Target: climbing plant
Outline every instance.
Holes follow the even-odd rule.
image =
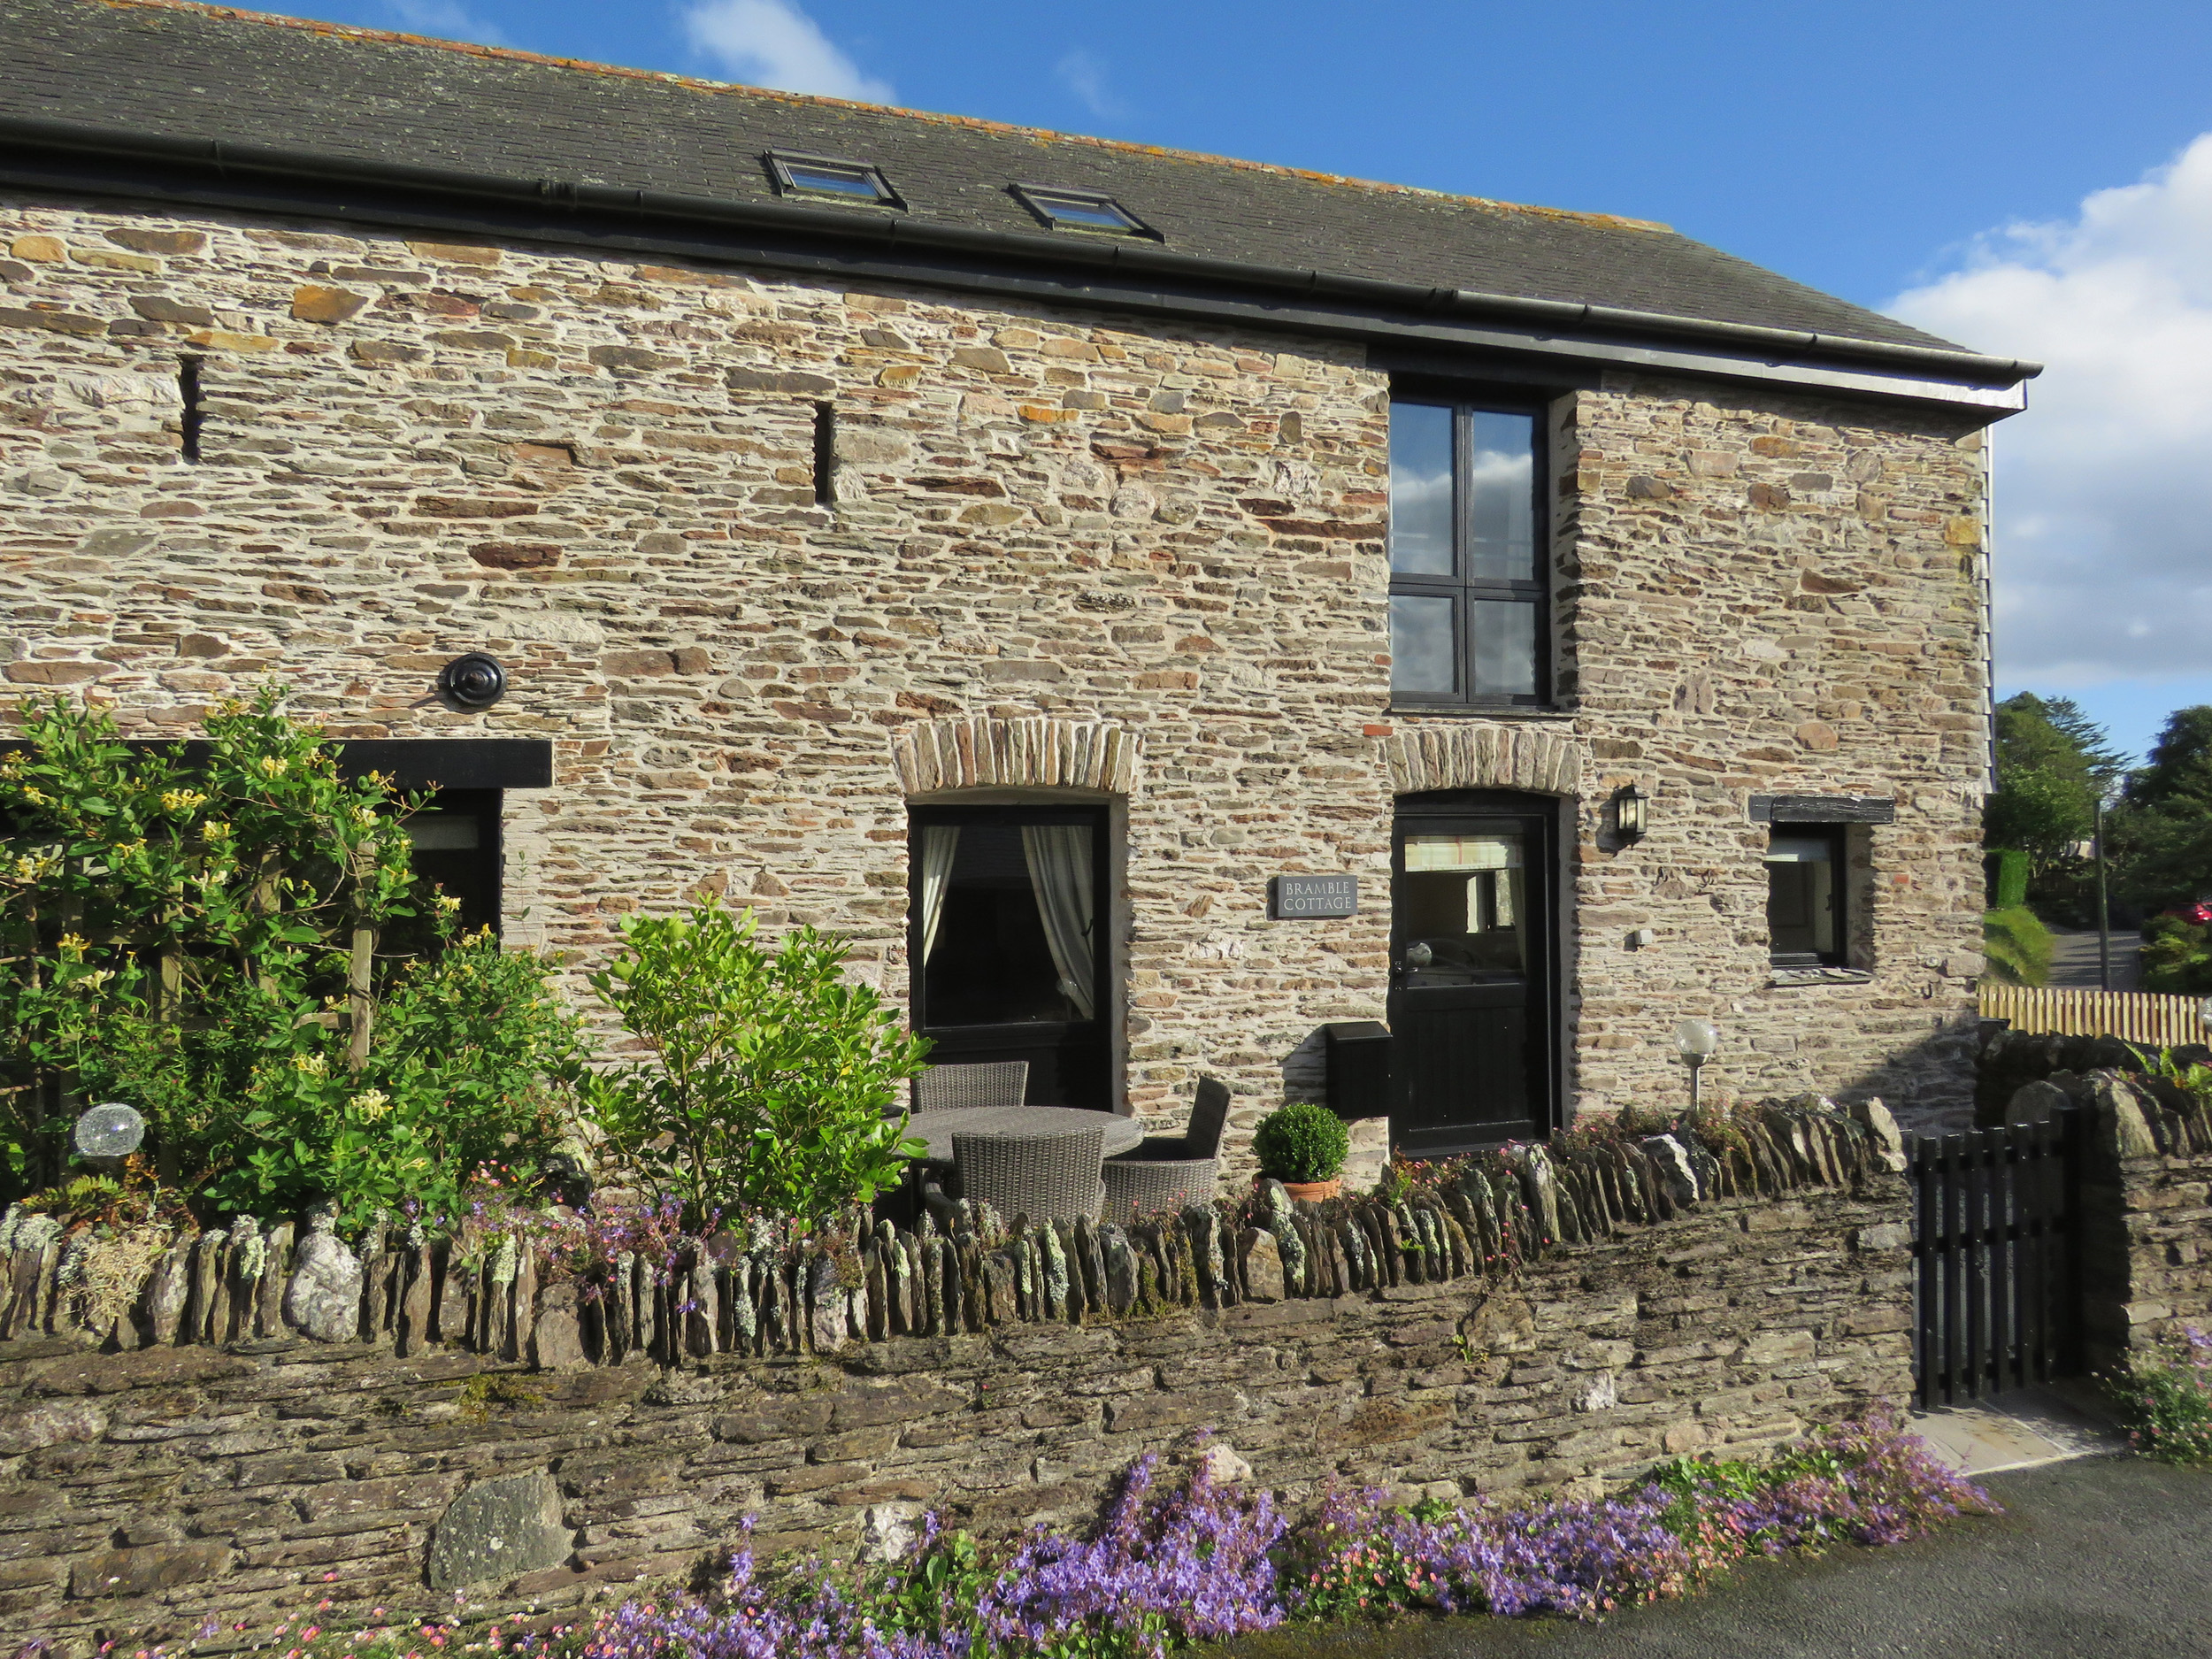
[[[403,818],[419,804],[376,775],[345,777],[320,731],[286,717],[273,686],[207,716],[203,752],[128,746],[106,712],[59,701],[23,707],[20,744],[0,757],[0,1183],[17,1194],[58,1178],[67,1163],[65,1131],[77,1102],[111,1096],[138,1106],[149,1119],[149,1149],[164,1176],[223,1208],[335,1197],[345,1210],[451,1202],[478,1164],[495,1157],[526,1165],[559,1134],[556,1096],[578,1064],[575,1025],[554,1000],[544,961],[502,951],[488,936],[453,941],[450,899],[418,890]],[[393,952],[388,931],[410,921],[432,949]]]

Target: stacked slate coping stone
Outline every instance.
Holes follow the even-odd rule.
[[[525,1229],[449,1238],[378,1224],[351,1249],[320,1208],[297,1224],[237,1217],[228,1227],[111,1240],[12,1208],[0,1221],[0,1339],[65,1333],[105,1348],[240,1344],[296,1335],[321,1342],[374,1342],[403,1357],[442,1346],[555,1371],[644,1358],[668,1366],[713,1357],[833,1352],[851,1343],[983,1333],[1006,1325],[1138,1317],[1504,1275],[1554,1246],[1589,1244],[1712,1198],[1779,1194],[1807,1186],[1851,1187],[1875,1167],[1902,1170],[1900,1133],[1878,1099],[1843,1110],[1810,1094],[1737,1115],[1707,1141],[1685,1125],[1661,1134],[1569,1133],[1446,1165],[1397,1183],[1398,1192],[1294,1203],[1271,1181],[1242,1205],[1217,1202],[1124,1221],[1034,1223],[962,1201],[944,1227],[926,1212],[911,1227],[860,1213],[841,1228],[793,1241],[767,1222],[676,1244],[664,1257],[630,1253],[572,1278],[557,1272]]]
[[[320,1214],[272,1226],[254,1222],[132,1247],[19,1213],[0,1233],[0,1638],[52,1638],[66,1659],[109,1640],[185,1640],[209,1617],[256,1630],[328,1597],[341,1617],[373,1608],[549,1613],[645,1583],[709,1572],[750,1519],[756,1548],[885,1556],[902,1550],[928,1510],[986,1535],[1085,1523],[1133,1458],[1196,1448],[1302,1503],[1331,1480],[1385,1485],[1405,1499],[1603,1488],[1673,1453],[1709,1448],[1744,1456],[1909,1392],[1911,1279],[1902,1145],[1878,1102],[1842,1111],[1812,1097],[1747,1110],[1707,1131],[1627,1135],[1610,1125],[1424,1171],[1380,1196],[1300,1205],[1270,1186],[1235,1203],[1064,1228],[961,1209],[949,1227],[863,1220],[811,1246],[762,1228],[726,1231],[574,1274],[516,1229],[454,1241],[385,1229],[348,1245]]]

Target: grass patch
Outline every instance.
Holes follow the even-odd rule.
[[[1984,920],[1985,952],[1989,977],[2004,982],[2031,986],[2047,984],[2055,943],[2048,928],[2026,906],[1985,911]]]

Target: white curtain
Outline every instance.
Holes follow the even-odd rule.
[[[925,826],[922,839],[921,901],[923,932],[923,962],[927,964],[936,941],[960,834],[958,826]]]
[[[1093,964],[1094,889],[1089,828],[1079,826],[1025,826],[1022,830],[1025,854],[1048,942],[1059,976],[1059,988],[1082,1019],[1092,1018],[1095,1004]]]

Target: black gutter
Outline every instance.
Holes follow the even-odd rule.
[[[686,225],[965,259],[1095,270],[1397,312],[1411,311],[1440,320],[1487,319],[1560,330],[1679,338],[1750,353],[1776,353],[1919,374],[1978,386],[2011,387],[2040,373],[2041,365],[1946,349],[1893,343],[1594,305],[1433,288],[1184,254],[1148,242],[1113,242],[933,224],[901,214],[697,196],[553,180],[529,180],[211,140],[187,139],[44,118],[0,116],[0,175],[13,182],[62,188],[86,181],[41,165],[41,157],[58,154],[186,168],[239,189],[250,206],[253,180],[295,180],[500,205],[541,220],[538,234],[558,236],[556,225],[596,216],[630,226]],[[107,182],[106,189],[155,196],[166,194],[162,181],[134,173]],[[387,216],[339,202],[319,209],[338,217]]]

